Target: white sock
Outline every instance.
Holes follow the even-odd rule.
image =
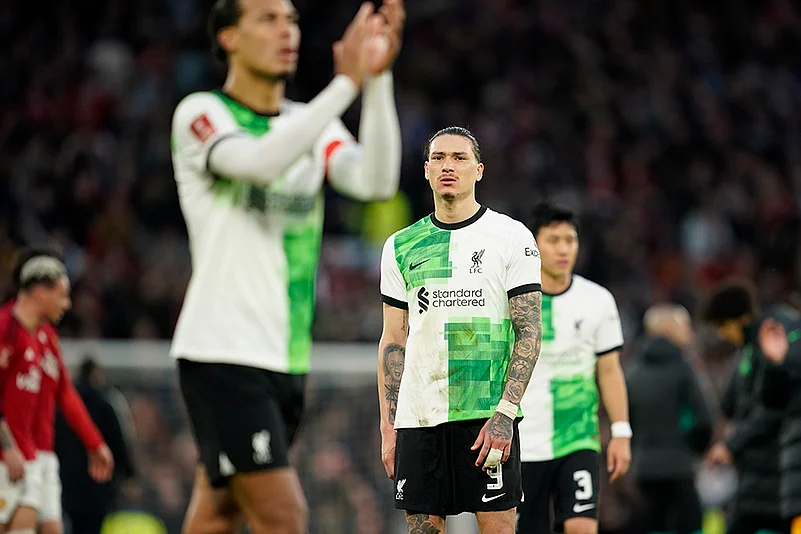
[[[5,534],[36,534],[36,529],[14,529],[16,530],[7,531],[7,533]]]

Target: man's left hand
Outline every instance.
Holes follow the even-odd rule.
[[[620,437],[616,438],[612,438],[609,443],[607,449],[607,469],[610,474],[610,482],[614,482],[623,476],[627,473],[631,462],[631,455],[630,438],[625,438]]]

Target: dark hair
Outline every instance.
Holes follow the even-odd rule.
[[[466,128],[457,126],[451,126],[442,129],[432,135],[428,140],[425,146],[424,153],[424,157],[427,162],[428,159],[432,142],[437,138],[444,135],[453,135],[462,137],[468,139],[470,142],[477,162],[481,163],[481,154],[479,144],[472,132]]]
[[[239,0],[217,0],[212,7],[207,24],[207,29],[208,35],[211,41],[211,51],[214,58],[222,62],[227,62],[227,53],[220,44],[217,36],[220,30],[227,27],[236,25],[242,15],[242,11]]]
[[[527,226],[535,237],[542,228],[558,223],[566,223],[570,224],[578,231],[578,222],[577,217],[573,211],[566,207],[553,204],[547,201],[543,201],[535,205],[530,211],[527,218]]]
[[[53,287],[59,278],[67,274],[66,269],[63,264],[60,257],[55,251],[45,248],[26,248],[19,252],[14,263],[13,274],[13,281],[17,291],[26,291],[37,285],[44,285],[47,287]],[[44,265],[43,268],[35,269],[28,273],[27,265],[32,259],[38,257],[52,258],[55,262],[50,265]]]
[[[747,316],[755,316],[757,310],[756,299],[756,289],[752,283],[747,281],[728,281],[717,285],[704,300],[699,308],[699,315],[704,322],[719,326],[729,320],[740,319]]]

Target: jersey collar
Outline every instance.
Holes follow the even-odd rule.
[[[542,292],[544,296],[554,297],[562,295],[568,292],[572,286],[574,280],[574,276],[572,274],[571,277],[570,282],[566,289],[560,292],[556,293],[548,293],[543,290]]]
[[[232,96],[226,92],[220,89],[216,91],[224,98],[240,107],[260,116],[269,118],[279,116],[280,112],[265,113],[257,111],[249,107]]]
[[[476,213],[466,220],[454,223],[446,223],[438,220],[433,212],[430,216],[432,223],[437,227],[444,230],[456,230],[467,227],[475,222],[485,214],[487,210],[487,207],[482,205]]]

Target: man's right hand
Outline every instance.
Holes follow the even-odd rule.
[[[20,450],[15,447],[11,447],[3,449],[3,461],[6,465],[8,470],[8,475],[11,482],[16,482],[20,480],[24,477],[25,459]]]
[[[366,67],[364,59],[365,49],[364,43],[368,33],[368,27],[374,24],[367,24],[374,12],[374,7],[372,3],[364,2],[343,35],[342,39],[336,42],[333,47],[335,70],[336,74],[343,74],[349,77],[357,87],[361,88],[366,72]]]
[[[386,473],[390,479],[394,479],[394,469],[396,446],[396,432],[393,428],[385,432],[382,430],[382,437],[381,450],[382,462],[385,468]]]

